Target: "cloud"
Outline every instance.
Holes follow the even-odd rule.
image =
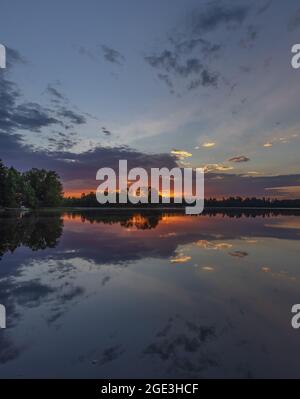
[[[191,256],[187,256],[182,254],[179,254],[169,260],[171,261],[169,262],[174,263],[185,263],[191,260]]]
[[[134,150],[128,147],[95,147],[94,149],[80,153],[65,150],[73,145],[77,139],[76,135],[67,135],[57,132],[50,140],[50,150],[34,149],[30,146],[23,143],[21,134],[7,134],[0,131],[0,158],[9,166],[13,166],[20,170],[27,170],[33,167],[55,170],[61,176],[66,191],[73,191],[91,188],[95,190],[97,186],[96,177],[96,173],[99,168],[104,167],[110,167],[118,171],[118,164],[120,159],[128,159],[128,168],[138,167],[142,167],[148,170],[153,167],[161,168],[166,167],[170,169],[177,166],[176,160],[169,154],[148,154]]]
[[[242,258],[246,257],[247,255],[248,257],[248,253],[244,251],[236,251],[232,252],[229,252],[229,255],[233,257]]]
[[[97,147],[92,150],[81,153],[75,153],[71,151],[49,151],[36,149],[24,144],[20,134],[6,134],[0,131],[0,158],[9,166],[13,166],[20,170],[27,170],[33,167],[55,170],[61,176],[65,191],[79,192],[83,189],[95,189],[97,185],[95,180],[96,172],[100,167],[111,167],[117,171],[119,159],[127,159],[129,168],[141,166],[148,170],[152,167],[166,167],[170,169],[177,166],[176,158],[170,154],[148,154],[125,147]],[[207,165],[205,179],[206,196],[237,196],[250,197],[254,196],[263,197],[267,193],[274,197],[286,197],[285,190],[268,191],[267,188],[285,188],[299,185],[300,175],[262,176],[240,175],[228,173],[228,166],[221,164]],[[293,194],[293,197],[299,196],[299,192]],[[65,137],[61,137],[62,142]]]
[[[102,128],[103,135],[104,134],[107,136],[111,136],[112,135],[111,130],[110,132],[107,128],[103,127]]]
[[[157,76],[160,80],[164,82],[169,88],[171,93],[173,94],[174,92],[174,86],[170,78],[167,74],[159,73],[158,72]]]
[[[17,104],[21,96],[21,94],[17,86],[12,82],[6,79],[3,74],[0,74],[0,131],[9,133],[21,129],[25,130],[38,131],[43,127],[59,123],[59,121],[49,114],[49,110],[36,103],[31,102],[19,104]]]
[[[265,190],[269,192],[271,194],[275,195],[275,196],[279,194],[282,198],[283,197],[290,199],[295,198],[300,198],[300,186],[298,185],[293,185],[295,186],[291,186],[273,187],[265,188]]]
[[[220,197],[236,196],[249,197],[257,196],[258,197],[266,197],[266,195],[273,197],[283,198],[286,196],[280,191],[266,191],[267,188],[276,187],[281,187],[296,186],[299,184],[300,176],[299,174],[289,175],[268,176],[246,175],[242,174],[222,173],[214,171],[214,173],[206,173],[205,180],[205,184],[206,196],[214,195]],[[218,180],[216,181],[217,176]],[[298,197],[299,199],[299,192]]]
[[[224,250],[232,248],[233,245],[229,243],[226,242],[218,243],[212,241],[204,240],[199,240],[194,244],[198,247],[209,250]]]
[[[98,52],[87,48],[88,47],[80,46],[79,45],[78,50],[79,54],[87,57],[91,60],[95,62],[98,62],[99,60],[99,56]]]
[[[192,57],[185,59],[182,58],[178,52],[169,50],[164,50],[160,53],[151,55],[144,58],[147,63],[152,67],[160,71],[157,75],[160,80],[164,81],[171,91],[174,92],[174,80],[179,78],[187,81],[186,86],[187,90],[192,90],[201,86],[203,87],[216,86],[218,81],[218,73],[209,70],[208,66],[203,64],[198,58]]]
[[[76,125],[80,125],[86,123],[86,121],[85,117],[81,114],[77,113],[74,111],[65,107],[61,107],[57,112],[57,115],[65,119],[71,123]]]
[[[174,32],[169,36],[168,41],[169,45],[162,50],[153,53],[144,57],[146,62],[152,67],[159,71],[158,76],[169,88],[171,93],[175,93],[175,86],[181,87],[181,83],[178,79],[184,80],[187,92],[201,87],[216,87],[220,79],[221,71],[215,70],[211,67],[211,62],[220,55],[223,46],[219,43],[215,43],[203,37],[206,34],[222,27],[233,29],[241,25],[248,16],[250,8],[248,5],[226,5],[220,2],[215,1],[190,12],[181,24],[177,24]],[[245,47],[251,46],[257,35],[257,31],[251,24],[248,28],[246,37],[242,43]]]
[[[175,149],[171,151],[171,154],[178,158],[179,159],[183,159],[187,158],[192,157],[192,154],[190,152],[183,150],[182,150]]]
[[[91,61],[95,62],[99,62],[102,57],[108,62],[119,65],[123,65],[125,61],[125,57],[118,51],[110,47],[103,44],[101,45],[99,47],[99,45],[92,49],[88,48],[84,46],[79,46],[78,49],[79,54],[88,57]]]
[[[109,62],[112,63],[120,65],[124,64],[125,58],[121,53],[114,49],[105,45],[102,45],[101,47],[102,49],[104,58]]]
[[[214,267],[210,266],[205,266],[201,268],[203,271],[207,271],[210,272],[214,271]]]
[[[206,142],[202,144],[202,147],[205,148],[211,148],[215,146],[217,144],[214,142]]]
[[[180,64],[177,54],[172,52],[169,50],[165,50],[159,54],[145,57],[145,59],[152,67],[156,68],[160,68],[168,72],[172,72],[179,76],[184,77],[188,77],[192,74],[197,74],[203,70],[203,66],[197,58],[193,58],[186,60],[184,64]]]
[[[217,163],[215,164],[206,164],[204,167],[205,172],[222,171],[228,171],[234,169],[232,166],[227,166],[223,164],[219,164]]]
[[[54,105],[54,109],[50,109],[60,121],[61,124],[67,129],[68,129],[74,125],[81,125],[86,123],[86,117],[81,113],[70,108],[69,101],[67,97],[56,87],[53,85],[48,84],[48,85],[45,91],[50,97],[51,101]]]
[[[249,160],[251,159],[245,156],[236,156],[231,158],[227,161],[231,162],[240,163],[251,161]]]
[[[294,133],[292,134],[288,134],[280,137],[276,137],[269,139],[271,140],[264,144],[263,143],[263,147],[268,148],[274,147],[272,146],[275,144],[286,144],[290,142],[291,141],[299,139],[299,133]],[[275,124],[278,126],[281,124],[278,122]]]
[[[188,21],[191,31],[195,34],[204,34],[212,31],[217,29],[221,27],[234,27],[242,24],[248,15],[250,10],[249,6],[245,4],[243,5],[226,5],[220,2],[213,2],[199,10],[194,10]]]
[[[59,131],[53,131],[51,137],[48,138],[48,142],[49,144],[48,146],[49,150],[54,151],[66,151],[72,149],[75,145],[79,143],[79,140],[75,132],[68,132],[67,134]]]
[[[71,127],[67,124],[79,125],[86,122],[85,118],[80,114],[68,108],[64,105],[60,105],[59,101],[64,97],[54,90],[54,88],[50,86],[47,87],[46,92],[55,97],[56,101],[55,108],[46,107],[34,102],[26,102],[20,103],[21,96],[21,92],[15,83],[5,78],[5,73],[0,74],[0,132],[9,133],[13,133],[22,130],[28,130],[32,132],[40,132],[42,128],[50,127],[56,125],[66,127]]]
[[[46,89],[46,93],[50,95],[51,98],[52,96],[52,101],[55,102],[66,101],[66,97],[53,85],[49,84],[48,85]]]
[[[268,0],[267,2],[266,0],[266,3],[259,7],[256,13],[256,15],[260,15],[267,11],[270,7],[272,3],[272,0]]]
[[[181,41],[179,39],[178,41],[173,38],[169,40],[173,43],[177,53],[183,54],[187,54],[191,53],[194,49],[199,49],[201,53],[204,58],[208,58],[212,56],[216,56],[218,54],[222,47],[219,43],[212,43],[209,41],[202,38],[187,38]]]
[[[293,31],[299,28],[300,24],[300,8],[294,12],[293,13],[293,14],[290,18],[288,24],[288,29],[289,31]]]
[[[258,28],[253,26],[254,25],[249,25],[247,28],[246,37],[242,39],[241,39],[239,43],[241,47],[246,48],[252,48],[258,36]]]
[[[210,72],[206,69],[205,69],[201,72],[200,76],[202,76],[198,79],[196,79],[192,80],[188,86],[188,90],[192,90],[197,88],[201,86],[204,87],[208,87],[210,86],[215,87],[217,86],[218,78],[218,74],[215,72]]]
[[[12,48],[6,46],[6,56],[7,68],[9,69],[15,65],[18,64],[27,64],[27,60],[16,50]]]
[[[262,173],[255,171],[249,171],[245,174],[248,175],[259,175]]]

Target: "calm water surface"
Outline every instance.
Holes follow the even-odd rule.
[[[123,211],[111,214],[106,211],[83,211],[68,213],[42,213],[0,216],[0,302],[7,308],[7,330],[0,330],[0,377],[46,377],[135,378],[274,377],[300,377],[300,331],[291,328],[291,306],[300,302],[300,266],[299,259],[300,217],[295,214],[238,213],[192,216],[156,212],[130,213]]]

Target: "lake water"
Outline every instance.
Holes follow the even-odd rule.
[[[300,218],[296,212],[273,213],[255,212],[234,212],[187,216],[182,213],[107,211],[90,211],[63,213],[55,212],[0,216],[0,302],[7,307],[7,329],[0,329],[0,377],[40,378],[45,377],[88,378],[176,378],[235,377],[240,378],[267,377],[300,377],[300,331],[291,327],[291,306],[300,302],[300,265],[299,260]]]

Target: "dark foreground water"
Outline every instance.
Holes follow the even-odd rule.
[[[110,214],[106,211],[88,212],[27,214],[23,215],[0,215],[0,302],[7,308],[7,329],[0,330],[0,377],[51,377],[130,378],[197,377],[300,377],[300,331],[291,327],[291,306],[300,302],[300,266],[299,259],[300,217],[295,214],[236,213],[193,216],[144,212],[140,214],[121,211]]]

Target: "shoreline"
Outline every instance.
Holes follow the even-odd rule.
[[[47,211],[90,211],[88,210],[95,211],[144,211],[142,210],[149,211],[185,211],[185,207],[53,207],[49,208],[28,208],[24,209],[20,208],[0,208],[0,212],[24,212]],[[246,210],[259,210],[270,211],[274,210],[289,211],[287,210],[296,211],[300,211],[300,207],[257,207],[235,206],[234,207],[222,206],[213,207],[207,206],[209,207],[205,207],[202,213],[208,210]]]

